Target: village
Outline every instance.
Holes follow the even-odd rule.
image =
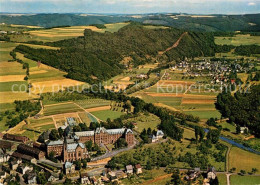
[[[48,184],[70,183],[75,181],[81,184],[96,184],[113,183],[115,182],[120,183],[120,181],[133,175],[141,175],[146,167],[139,163],[126,165],[124,169],[117,169],[113,170],[106,168],[107,160],[122,151],[126,151],[136,146],[138,141],[135,137],[135,133],[130,129],[125,128],[113,129],[106,129],[103,127],[99,127],[92,131],[73,132],[73,127],[76,123],[73,118],[67,118],[67,126],[63,126],[57,131],[62,132],[63,137],[59,139],[55,140],[52,131],[47,131],[41,134],[37,141],[31,141],[28,137],[9,134],[1,135],[0,145],[1,149],[0,160],[0,170],[1,184],[8,184],[11,182],[20,182],[20,184]],[[201,175],[200,167],[193,170],[186,170],[184,178],[188,181],[192,181]],[[166,138],[160,129],[156,133],[149,136],[149,143],[157,143],[164,142]],[[120,140],[125,142],[125,147],[111,152],[107,149],[108,145],[117,143]],[[206,174],[205,183],[209,179],[215,179],[216,173],[215,168],[210,168]],[[100,152],[100,156],[96,154],[96,150],[100,150],[101,147],[107,148],[105,153]],[[98,148],[90,151],[88,146],[91,143]]]
[[[226,83],[232,83],[237,82],[236,80],[236,76],[232,75],[232,73],[236,74],[237,73],[246,73],[251,72],[256,70],[255,67],[254,62],[259,62],[259,60],[245,59],[237,59],[233,60],[229,59],[209,59],[205,58],[201,60],[194,61],[186,58],[186,59],[182,61],[175,65],[170,66],[170,71],[182,71],[184,76],[184,78],[191,79],[195,79],[199,77],[204,77],[209,79],[210,84],[214,85],[218,85]],[[168,79],[168,74],[166,74],[165,78]]]

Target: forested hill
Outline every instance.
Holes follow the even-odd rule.
[[[6,14],[0,14],[1,23],[12,24],[31,25],[45,27],[45,28],[61,26],[74,26],[96,24],[103,24],[119,22],[128,21],[134,21],[143,23],[147,24],[151,24],[171,26],[179,29],[183,29],[191,31],[206,31],[210,32],[227,31],[260,31],[260,14],[233,15],[200,15],[178,14],[173,14],[147,14],[135,16],[133,15],[99,15],[91,14],[93,15],[71,14],[47,14],[25,15],[14,16]]]
[[[21,45],[16,48],[17,51],[24,53],[26,57],[30,58],[37,61],[39,60],[46,64],[68,72],[68,77],[86,82],[93,83],[96,79],[102,81],[110,78],[122,72],[124,67],[121,62],[124,57],[132,57],[132,63],[135,65],[143,64],[151,60],[151,58],[156,58],[160,61],[169,61],[181,59],[184,57],[209,56],[213,56],[216,48],[213,35],[209,33],[188,32],[180,41],[178,47],[172,49],[168,51],[162,56],[157,55],[159,51],[164,51],[175,43],[185,31],[171,28],[165,29],[149,29],[138,23],[132,23],[115,33],[100,33],[89,30],[85,30],[84,37],[80,37],[73,39],[65,40],[47,44],[62,48],[56,52],[56,50],[36,49]]]

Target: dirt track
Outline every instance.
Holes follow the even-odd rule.
[[[179,44],[183,37],[188,34],[188,32],[184,32],[179,38],[172,46],[168,48],[164,51],[159,52],[159,53],[157,54],[162,55],[167,52],[174,48],[178,47]]]

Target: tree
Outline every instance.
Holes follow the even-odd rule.
[[[57,140],[61,138],[58,131],[56,129],[52,129],[54,130],[51,130],[49,137],[50,140]]]
[[[59,180],[62,180],[64,176],[65,175],[61,172],[59,175]]]
[[[66,178],[64,184],[65,185],[69,185],[73,184],[71,179]]]
[[[42,173],[38,173],[37,176],[37,183],[40,184],[46,184],[47,182],[47,180],[45,176],[44,172]]]
[[[76,170],[80,170],[81,168],[81,161],[78,160],[73,163],[76,165]]]
[[[247,174],[246,173],[246,171],[244,170],[240,170],[240,174],[243,175]]]
[[[60,138],[62,138],[64,135],[64,130],[60,127],[59,126],[58,130]]]
[[[119,138],[115,143],[115,147],[116,149],[123,148],[128,146],[128,144],[124,138]]]
[[[76,132],[80,132],[81,131],[81,127],[78,125],[77,125],[73,127],[73,131]]]
[[[256,168],[252,168],[252,172],[251,170],[252,174],[256,174],[254,173],[258,172],[258,169]]]
[[[128,113],[132,110],[131,109],[132,105],[130,100],[127,100],[124,105],[124,109],[126,109]]]
[[[241,129],[240,125],[237,125],[236,128],[236,133],[239,134],[240,134]]]
[[[172,178],[171,181],[174,185],[180,185],[181,183],[181,179],[179,174],[179,170],[178,169],[176,170],[175,171],[171,177]]]
[[[207,139],[213,143],[214,144],[216,144],[218,142],[220,134],[220,131],[215,129],[211,129],[208,131],[207,138]]]
[[[214,118],[209,118],[211,119],[207,120],[206,124],[210,126],[216,126],[217,124],[217,123]]]
[[[150,160],[148,160],[146,166],[146,170],[152,170],[152,166]]]
[[[90,140],[86,142],[85,145],[88,151],[92,151],[93,144],[92,140]]]
[[[84,159],[82,160],[83,166],[82,166],[85,170],[87,167],[87,161]]]

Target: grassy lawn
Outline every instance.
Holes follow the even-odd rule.
[[[230,129],[230,133],[231,132],[235,133],[236,131],[236,127],[235,126],[230,124],[231,123],[223,122],[218,124],[219,125],[221,125],[223,129],[226,128]]]
[[[143,129],[148,129],[150,127],[153,131],[154,129],[156,130],[158,125],[159,125],[161,121],[160,118],[152,114],[147,115],[143,114],[141,114],[137,117],[128,119],[127,122],[137,123],[135,124],[137,124],[135,128],[136,131],[138,132],[142,132]]]
[[[45,106],[44,111],[44,115],[47,116],[52,115],[65,113],[74,112],[82,111],[82,109],[77,106],[73,103],[68,103],[64,104],[60,104],[48,106]]]
[[[245,176],[233,175],[230,177],[231,185],[259,185],[260,183],[260,176]]]
[[[260,156],[256,154],[251,153],[244,150],[240,149],[236,147],[232,147],[232,148],[229,155],[229,169],[233,168],[234,167],[236,168],[236,172],[239,172],[240,170],[244,170],[247,172],[251,172],[252,168],[257,168],[258,170],[257,174],[260,174],[259,168],[260,164]]]
[[[121,112],[109,110],[101,110],[103,111],[98,111],[92,112],[93,115],[102,120],[105,121],[109,118],[112,120],[121,117],[119,116],[126,114]]]
[[[225,174],[217,174],[218,179],[219,181],[219,185],[227,185],[227,178]]]

